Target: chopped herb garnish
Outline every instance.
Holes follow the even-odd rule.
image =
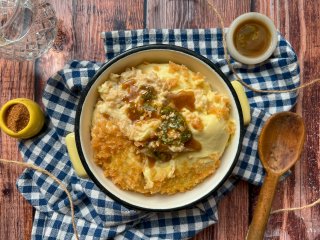
[[[181,114],[176,110],[175,109],[168,106],[165,106],[159,113],[163,116],[163,120],[159,128],[159,138],[163,144],[168,145],[178,146],[185,143],[186,142],[191,139],[192,135],[192,134],[187,125],[185,120]]]
[[[146,104],[143,104],[143,109],[146,111],[152,112],[156,112],[157,111],[156,107],[155,107],[148,103],[144,103]]]
[[[156,95],[156,92],[154,88],[155,87],[144,85],[139,89],[144,90],[141,92],[143,92],[141,96],[144,101],[149,101],[155,99]]]

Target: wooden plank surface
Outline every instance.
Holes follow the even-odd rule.
[[[40,101],[42,89],[47,78],[63,66],[69,59],[81,59],[103,61],[104,53],[100,32],[106,30],[147,28],[187,28],[218,27],[217,19],[204,0],[93,0],[89,1],[81,0],[68,1],[52,0],[51,2],[56,11],[59,22],[59,39],[48,53],[33,63],[22,63],[0,60],[0,105],[10,99],[18,97],[26,97]],[[319,35],[317,30],[320,26],[320,7],[317,1],[305,0],[246,0],[242,1],[234,0],[227,1],[219,0],[211,0],[221,13],[227,26],[240,14],[250,11],[258,11],[272,18],[280,32],[289,40],[296,51],[300,60],[302,81],[307,82],[319,75],[320,64],[317,60],[320,52],[318,43]],[[319,139],[320,131],[319,127],[320,117],[320,89],[318,85],[300,92],[300,96],[295,110],[304,117],[307,127],[307,143],[300,163],[296,165],[290,177],[280,184],[273,207],[275,209],[285,207],[302,205],[313,201],[320,196],[320,144]],[[224,198],[219,206],[219,222],[214,226],[207,228],[194,238],[198,240],[221,239],[239,240],[244,239],[252,214],[259,189],[241,182],[231,194]],[[30,239],[32,220],[32,208],[21,196],[15,188],[15,182],[22,169],[0,165],[0,239]],[[273,215],[270,219],[265,239],[297,239],[320,240],[320,206],[311,209],[289,213]],[[1,133],[0,138],[0,158],[20,159],[17,148],[16,141]]]
[[[290,177],[279,185],[277,194],[273,205],[273,209],[304,205],[314,201],[320,197],[320,146],[319,142],[320,124],[320,116],[319,112],[320,108],[320,85],[301,90],[295,111],[303,116],[307,129],[307,139],[302,157],[299,162],[294,168]],[[314,29],[320,26],[319,18],[320,10],[320,6],[311,1],[273,1],[272,5],[269,1],[254,1],[253,10],[267,15],[273,20],[280,31],[290,42],[297,53],[299,59],[301,70],[301,82],[308,82],[313,79],[319,77],[320,64],[318,60],[319,50],[319,34]],[[310,239],[308,240],[320,239],[320,205],[307,210],[278,214],[270,217],[265,239]],[[253,199],[253,204],[257,197],[258,189],[254,189],[252,193]]]
[[[144,4],[144,0],[128,0],[124,1],[114,0],[92,0],[88,1],[84,0],[70,1],[52,0],[51,3],[56,11],[57,18],[59,19],[58,28],[58,35],[59,41],[54,44],[53,48],[44,56],[36,61],[36,71],[37,83],[41,85],[52,75],[64,66],[66,62],[72,59],[87,60],[104,61],[105,58],[104,53],[103,42],[100,35],[102,31],[109,31],[115,29],[130,29],[143,28],[144,24],[144,13],[143,8]],[[43,86],[36,89],[40,96]]]
[[[30,239],[32,223],[33,212],[32,208],[16,189],[15,184],[18,177],[21,173],[23,169],[20,167],[4,165],[0,163],[0,239],[5,239],[9,240],[14,239]],[[22,63],[0,60],[0,105],[13,98],[22,97],[33,99],[34,87],[34,64],[26,62]],[[1,130],[0,139],[0,157],[7,159],[21,160],[20,154],[18,152],[17,141],[7,136]]]

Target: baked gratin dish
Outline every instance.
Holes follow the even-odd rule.
[[[219,167],[221,157],[235,131],[235,124],[230,116],[231,108],[230,99],[217,91],[213,91],[203,75],[192,71],[184,66],[171,62],[167,63],[144,63],[118,74],[110,74],[105,82],[98,87],[99,98],[96,104],[93,116],[91,131],[91,143],[93,150],[95,163],[102,168],[105,176],[122,189],[147,194],[174,194],[178,192],[184,192],[194,187],[216,171]]]

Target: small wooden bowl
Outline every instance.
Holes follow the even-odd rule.
[[[8,135],[14,138],[25,139],[31,138],[32,137],[39,133],[43,126],[45,120],[44,115],[39,105],[35,102],[29,99],[23,98],[18,98],[9,101],[4,104],[0,110],[0,128]],[[17,132],[14,131],[7,126],[6,121],[7,110],[12,106],[16,104],[23,104],[27,109],[29,113],[29,121],[27,125],[21,130]]]

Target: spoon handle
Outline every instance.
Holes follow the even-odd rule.
[[[268,221],[273,200],[275,194],[278,181],[280,176],[271,173],[267,173],[266,177],[261,189],[256,207],[254,210],[254,213],[252,221],[248,231],[247,238],[245,239],[250,240],[263,240],[264,235],[266,226]]]

